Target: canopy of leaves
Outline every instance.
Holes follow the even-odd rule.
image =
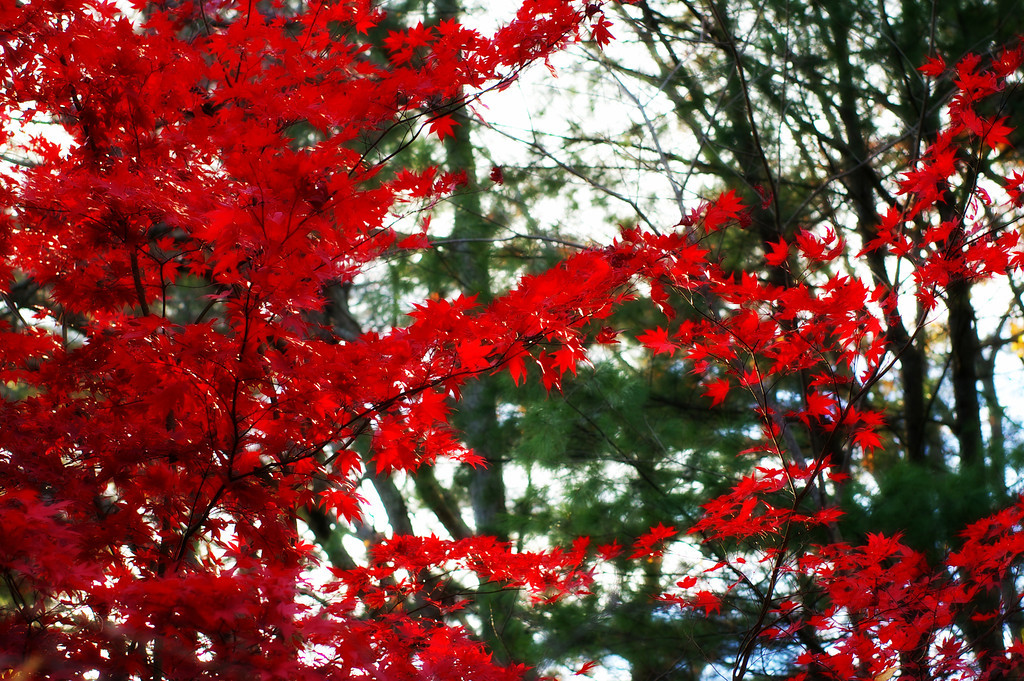
[[[646,636],[656,629],[640,600],[657,602],[665,636],[709,637],[704,664],[730,668],[734,680],[779,669],[796,678],[1014,678],[1021,670],[1019,577],[1024,504],[1005,503],[994,513],[951,512],[951,522],[970,521],[953,546],[931,546],[928,556],[889,533],[844,540],[840,506],[885,445],[884,416],[870,399],[936,317],[946,316],[954,344],[972,340],[957,324],[972,285],[1020,272],[1024,259],[1013,224],[1020,176],[1003,173],[1008,199],[993,199],[978,181],[987,159],[1009,145],[1012,131],[998,104],[1019,74],[1020,50],[963,59],[948,73],[952,92],[941,126],[919,155],[903,156],[891,203],[856,246],[838,228],[764,232],[763,215],[735,190],[692,204],[673,228],[623,228],[614,243],[576,250],[504,288],[491,287],[484,250],[458,251],[464,293],[429,296],[406,309],[408,319],[367,333],[330,315],[360,273],[397,253],[430,249],[430,233],[399,236],[389,225],[411,201],[431,206],[473,180],[466,168],[402,167],[396,159],[412,137],[434,135],[462,159],[460,110],[487,88],[507,86],[523,68],[582,38],[608,43],[608,20],[600,3],[530,0],[489,37],[451,20],[384,30],[384,16],[365,0],[299,6],[218,2],[138,6],[133,14],[93,0],[43,0],[0,8],[2,139],[7,162],[0,197],[0,372],[4,399],[0,404],[0,664],[19,675],[41,678],[233,678],[514,679],[529,672],[519,663],[500,664],[472,632],[490,590],[521,591],[541,607],[574,597],[572,608],[539,609],[532,620],[575,624],[591,641],[633,625]],[[372,476],[385,506],[390,472],[409,473],[426,503],[434,463],[447,459],[484,472],[504,463],[452,409],[498,408],[494,376],[565,398],[542,411],[530,405],[506,419],[518,465],[538,473],[574,458],[590,471],[560,489],[537,480],[520,499],[546,498],[535,518],[561,546],[515,546],[501,520],[478,512],[476,534],[457,517],[439,518],[451,539],[395,525],[389,537],[364,532],[366,553],[354,559],[328,540],[334,524],[366,529],[358,483]],[[956,433],[964,474],[982,474],[979,428],[962,416],[971,374],[956,366]],[[681,664],[694,677],[702,671],[689,652],[674,660],[628,650],[634,673]],[[764,268],[729,259],[722,238],[766,244]],[[677,418],[640,428],[665,408],[715,407],[701,429]],[[636,499],[653,495],[687,527],[626,502],[637,479]],[[627,573],[625,608],[612,603],[601,575]],[[576,519],[547,500],[566,493],[592,496]],[[768,182],[760,211],[778,210],[779,184]],[[605,647],[565,640],[564,649],[602,655]],[[643,348],[680,364],[636,362]],[[69,141],[32,132],[38,124],[56,126]],[[948,77],[942,61],[923,67],[930,78]],[[622,520],[613,532],[601,530],[602,514]],[[699,545],[701,560],[673,552]],[[601,358],[595,346],[629,347]],[[669,562],[680,578],[666,589]],[[714,468],[697,482],[688,470]],[[582,380],[590,356],[600,367]]]

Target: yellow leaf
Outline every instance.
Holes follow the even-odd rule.
[[[881,672],[875,676],[873,681],[889,681],[895,673],[900,668],[897,666],[893,666]]]

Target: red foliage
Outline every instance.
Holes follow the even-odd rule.
[[[1024,501],[970,526],[959,549],[949,552],[943,564],[931,565],[897,538],[870,534],[862,547],[839,542],[811,547],[797,539],[813,527],[835,523],[840,510],[814,506],[814,491],[829,478],[838,483],[846,477],[826,449],[796,463],[794,451],[783,444],[784,432],[798,422],[824,439],[852,443],[867,456],[880,445],[881,415],[858,407],[858,398],[891,369],[895,349],[884,332],[901,296],[911,292],[928,312],[936,309],[952,282],[986,280],[1022,266],[1019,232],[983,219],[972,206],[993,204],[985,190],[970,183],[962,212],[949,218],[950,187],[972,172],[964,157],[1007,144],[1006,118],[988,118],[977,110],[979,101],[1003,91],[1003,79],[1021,64],[1020,51],[1006,51],[987,69],[978,57],[969,56],[955,68],[957,92],[949,105],[950,122],[916,165],[898,181],[905,202],[881,216],[877,236],[858,255],[889,253],[912,271],[910,291],[869,285],[848,276],[832,276],[825,284],[787,281],[783,288],[751,274],[724,277],[708,262],[700,272],[655,273],[678,291],[696,293],[704,285],[733,305],[727,314],[680,326],[676,335],[658,335],[658,347],[681,347],[701,370],[713,364],[723,373],[708,384],[716,403],[725,399],[723,382],[744,388],[762,417],[763,443],[748,453],[779,462],[774,468],[761,464],[727,493],[712,500],[692,531],[719,545],[754,540],[763,547],[758,567],[747,566],[749,547],[711,569],[725,592],[710,593],[712,582],[690,575],[676,584],[680,592],[662,595],[663,601],[711,613],[723,607],[722,597],[740,584],[751,584],[768,571],[756,625],[740,646],[732,678],[742,678],[762,638],[774,641],[774,650],[800,648],[806,640],[831,641],[828,646],[805,650],[795,661],[806,669],[794,678],[887,680],[898,671],[901,679],[1008,679],[1024,674],[1019,638],[1006,646],[1003,632],[1022,607],[1018,588],[1007,581],[1024,559]],[[846,253],[847,247],[834,233],[800,232],[796,239],[802,266],[811,270]],[[786,375],[806,375],[802,407],[781,415],[772,403],[770,386]],[[791,579],[814,585],[803,603],[783,599],[780,584]],[[788,268],[789,247],[783,240],[766,248],[768,266]],[[1019,205],[1021,177],[1015,171],[1005,180],[1010,208]],[[920,70],[933,78],[945,73],[945,62],[935,58]],[[904,227],[921,215],[933,226],[917,236]]]
[[[900,664],[908,678],[980,677],[1022,667],[1019,642],[993,658],[943,635],[977,594],[988,592],[1022,555],[1020,504],[970,527],[945,566],[931,566],[893,537],[798,551],[795,534],[836,521],[837,511],[805,504],[827,475],[842,476],[826,451],[796,462],[783,444],[784,429],[798,422],[825,437],[877,448],[879,416],[858,407],[858,395],[892,368],[885,322],[901,294],[835,275],[821,285],[725,271],[700,243],[713,231],[745,226],[750,218],[734,191],[698,207],[674,232],[660,235],[628,228],[613,246],[580,252],[482,308],[469,299],[426,301],[404,327],[347,340],[317,322],[326,286],[346,281],[397,245],[386,218],[399,200],[441,198],[460,177],[386,170],[353,142],[379,137],[399,121],[444,137],[453,133],[453,112],[483,88],[507,85],[523,67],[585,34],[600,44],[611,38],[597,3],[530,0],[491,38],[449,22],[391,33],[388,64],[367,59],[362,39],[382,18],[366,0],[320,4],[293,16],[282,4],[261,15],[251,2],[147,6],[137,26],[108,5],[86,0],[37,0],[0,9],[4,53],[0,105],[6,119],[57,120],[73,140],[67,152],[43,137],[16,141],[31,167],[7,173],[0,195],[0,282],[9,306],[13,284],[29,280],[46,293],[29,320],[14,313],[0,331],[0,376],[11,396],[0,404],[0,568],[8,595],[0,622],[0,665],[45,678],[77,677],[93,669],[110,678],[517,678],[521,668],[499,668],[466,632],[402,610],[410,595],[445,614],[461,606],[426,577],[436,570],[473,574],[478,581],[525,589],[540,603],[587,589],[587,544],[537,554],[518,552],[491,538],[394,537],[374,545],[368,566],[337,572],[328,587],[313,585],[307,570],[315,558],[295,530],[298,509],[322,503],[350,520],[360,513],[354,482],[363,464],[351,443],[368,434],[375,470],[414,470],[443,456],[477,464],[448,423],[448,403],[474,375],[506,370],[521,384],[532,362],[549,390],[584,360],[588,329],[647,285],[653,302],[669,314],[668,291],[720,300],[719,313],[638,336],[652,351],[686,354],[715,405],[737,391],[748,395],[763,424],[755,472],[709,504],[693,531],[717,540],[769,538],[759,567],[736,555],[714,570],[741,581],[745,570],[770,570],[773,587],[786,577],[814,579],[828,605],[808,613],[766,591],[759,625],[739,651],[737,665],[749,660],[759,637],[793,637],[802,626],[830,633],[838,642],[800,660],[832,678],[872,678]],[[961,216],[916,240],[902,225],[944,200],[964,149],[1006,145],[1006,119],[987,118],[974,107],[1020,65],[1019,53],[1004,53],[991,69],[972,57],[956,67],[950,126],[899,183],[905,203],[882,218],[877,239],[864,247],[907,259],[916,297],[932,307],[951,280],[989,278],[1022,263],[1016,233]],[[768,265],[822,269],[848,249],[837,234],[801,232],[793,244],[769,244]],[[783,413],[767,399],[770,384],[801,372],[818,377],[798,409]],[[678,583],[696,594],[662,598],[714,614],[728,607],[728,594],[703,578]],[[658,558],[676,530],[660,525],[638,539],[631,558]],[[998,601],[977,620],[998,622],[1020,603]],[[314,131],[315,142],[299,147],[291,137],[300,122]],[[181,301],[199,284],[208,305],[195,311]],[[922,71],[939,77],[945,63],[934,59]],[[421,235],[396,246],[413,249],[430,243]],[[622,551],[615,544],[597,549],[608,560]],[[1021,178],[1006,180],[1016,201]]]
[[[445,565],[550,600],[586,586],[581,553],[524,554],[484,537],[459,542],[401,537],[375,546],[370,566],[342,574],[314,599],[308,573],[314,554],[296,535],[296,513],[305,506],[323,504],[349,520],[359,516],[361,502],[353,487],[363,463],[349,444],[370,434],[375,469],[413,469],[445,456],[477,464],[448,424],[448,401],[468,378],[520,360],[537,342],[560,344],[548,369],[552,382],[582,359],[581,326],[609,308],[626,276],[596,254],[531,281],[484,311],[465,299],[424,303],[408,326],[346,342],[317,321],[326,286],[347,280],[390,249],[427,247],[424,234],[399,240],[384,224],[397,201],[437,201],[465,178],[386,168],[355,148],[399,123],[446,137],[457,123],[450,115],[486,87],[505,86],[524,67],[590,31],[606,36],[604,13],[561,0],[532,0],[490,38],[451,22],[394,32],[384,40],[390,62],[367,59],[362,38],[382,17],[366,0],[315,4],[297,14],[282,3],[138,4],[144,13],[130,20],[109,5],[87,0],[3,4],[0,107],[6,120],[58,121],[71,138],[69,151],[42,137],[13,141],[32,166],[5,176],[0,201],[0,287],[28,280],[45,292],[41,308],[0,328],[0,375],[11,395],[0,406],[1,567],[7,595],[0,623],[0,666],[45,678],[80,677],[83,673],[172,678],[513,678],[522,670],[498,668],[467,632],[391,610],[389,604],[422,590],[425,605],[433,596],[415,575]],[[315,141],[298,146],[292,138],[301,123]],[[186,306],[200,286],[199,308]],[[436,601],[443,613],[458,603]]]

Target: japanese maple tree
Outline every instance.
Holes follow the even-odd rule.
[[[456,112],[489,88],[507,86],[521,69],[584,36],[605,44],[611,35],[600,3],[530,0],[491,37],[450,22],[393,31],[384,40],[385,62],[370,56],[368,37],[383,17],[367,0],[312,4],[215,2],[139,3],[131,14],[105,1],[41,0],[1,8],[3,146],[19,163],[6,165],[0,197],[0,287],[5,305],[0,345],[4,400],[0,405],[0,665],[26,677],[174,678],[519,678],[522,666],[501,667],[454,617],[472,594],[453,588],[458,580],[526,590],[538,604],[586,591],[596,563],[623,552],[632,560],[661,560],[679,533],[659,524],[628,546],[591,547],[586,539],[544,552],[521,552],[491,537],[390,536],[370,547],[365,564],[315,575],[316,555],[301,531],[304,508],[330,509],[343,522],[358,522],[362,502],[355,489],[364,469],[415,472],[442,457],[480,466],[449,422],[451,405],[474,377],[503,370],[553,391],[586,360],[588,343],[640,342],[656,353],[683,354],[704,382],[710,407],[743,390],[763,430],[748,455],[751,471],[726,495],[710,500],[693,533],[723,546],[723,559],[710,575],[688,575],[663,602],[709,613],[725,611],[736,589],[755,593],[759,614],[736,648],[732,677],[743,678],[761,648],[793,653],[794,674],[823,678],[1008,678],[1020,673],[1020,640],[1006,641],[1004,622],[1020,605],[1012,570],[1021,561],[1023,505],[1011,507],[966,529],[963,544],[934,566],[892,537],[872,536],[864,546],[847,545],[835,533],[836,510],[816,492],[856,473],[831,455],[840,440],[866,453],[879,446],[880,417],[860,400],[892,367],[900,351],[885,330],[910,297],[925,312],[910,324],[922,329],[954,286],[996,277],[1023,264],[1016,231],[972,208],[994,202],[978,185],[977,157],[1007,144],[1007,122],[978,105],[999,94],[1020,65],[1020,51],[1008,50],[989,65],[970,57],[957,66],[948,127],[900,181],[901,202],[880,218],[876,238],[853,249],[837,234],[807,231],[765,246],[765,272],[730,272],[704,243],[718,230],[746,228],[750,215],[734,191],[700,205],[671,231],[624,229],[616,243],[581,251],[482,306],[467,297],[427,299],[410,310],[407,325],[349,338],[324,322],[325,290],[399,250],[429,248],[429,233],[399,237],[388,225],[405,203],[432,203],[458,190],[459,174],[397,168],[379,146],[386,136],[452,135]],[[671,320],[627,337],[604,324],[615,307],[644,292]],[[879,252],[904,269],[891,287],[836,272],[827,264]],[[801,408],[782,411],[775,392],[802,377]],[[703,317],[674,323],[668,295],[686,297]],[[1021,176],[1007,179],[1005,211],[1016,210]],[[800,449],[786,437],[800,428],[817,447]],[[757,538],[757,565],[733,546]],[[69,138],[32,133],[40,123],[58,126]],[[946,65],[933,60],[924,72],[941,77]]]
[[[361,512],[355,486],[364,462],[352,445],[367,435],[376,471],[413,470],[442,456],[475,463],[447,424],[448,400],[469,377],[502,364],[551,334],[573,338],[587,317],[606,306],[622,275],[608,267],[565,268],[476,315],[471,300],[429,301],[412,313],[411,325],[346,342],[318,320],[327,285],[349,279],[389,250],[422,246],[423,238],[397,239],[386,223],[399,202],[435,200],[459,183],[458,176],[401,171],[375,156],[376,141],[396,128],[443,137],[453,129],[449,114],[489,87],[504,87],[527,65],[572,40],[601,14],[567,2],[527,2],[510,22],[489,38],[452,22],[394,32],[386,38],[387,64],[368,58],[365,37],[383,16],[367,1],[312,5],[211,3],[139,4],[130,14],[106,2],[12,3],[2,8],[4,145],[22,164],[4,168],[2,285],[8,314],[3,325],[3,567],[2,665],[23,673],[62,679],[94,671],[106,678],[176,678],[408,676],[447,678],[506,676],[465,633],[394,611],[394,599],[414,589],[416,576],[406,552],[433,569],[459,569],[550,597],[582,586],[577,554],[514,555],[494,540],[381,544],[365,568],[335,576],[324,594],[310,584],[311,550],[298,533],[297,512],[318,505],[351,520]],[[71,139],[63,150],[53,135],[31,135],[36,123],[58,124]],[[297,145],[292,131],[313,128],[313,143]],[[393,578],[408,568],[413,581]]]

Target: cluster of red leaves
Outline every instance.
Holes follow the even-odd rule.
[[[898,537],[869,535],[864,546],[832,544],[801,557],[795,570],[812,578],[829,599],[825,610],[798,617],[780,608],[775,611],[790,626],[765,629],[765,636],[784,636],[805,625],[829,632],[836,642],[828,653],[805,652],[798,660],[815,672],[839,679],[874,679],[887,670],[898,668],[907,678],[980,678],[984,679],[1015,678],[1024,666],[1024,649],[1018,637],[997,659],[985,659],[986,651],[971,650],[960,630],[965,611],[983,636],[1003,637],[1001,620],[1020,606],[1019,597],[1008,599],[1001,586],[1012,569],[1024,560],[1024,501],[965,528],[962,546],[948,556],[944,566],[930,567],[922,555],[904,546]],[[990,603],[990,612],[967,607],[979,601]],[[808,678],[808,672],[795,678]]]
[[[404,327],[347,340],[321,322],[325,288],[348,280],[390,249],[423,246],[423,235],[398,243],[385,221],[404,199],[435,200],[459,184],[459,176],[401,172],[376,159],[374,143],[396,125],[447,136],[468,93],[507,84],[521,68],[579,37],[586,24],[598,44],[611,38],[600,5],[559,0],[527,0],[511,23],[488,38],[450,21],[388,35],[386,64],[371,59],[361,38],[382,18],[367,0],[320,3],[309,11],[226,1],[144,8],[138,26],[99,0],[43,0],[1,7],[0,113],[7,120],[58,122],[73,140],[66,151],[43,137],[0,140],[19,149],[31,167],[6,172],[0,193],[0,284],[9,307],[16,284],[39,289],[35,310],[12,310],[0,333],[0,379],[13,396],[0,404],[0,568],[10,603],[0,615],[0,664],[57,679],[102,669],[106,675],[193,678],[428,678],[514,679],[522,669],[497,667],[465,631],[405,612],[409,600],[443,614],[460,607],[462,579],[527,589],[540,602],[585,590],[587,545],[537,554],[517,553],[493,539],[392,538],[373,546],[367,567],[341,572],[318,594],[305,571],[313,556],[296,532],[297,509],[321,503],[352,519],[361,505],[353,489],[364,462],[351,443],[367,434],[375,470],[411,470],[445,456],[477,464],[448,423],[448,403],[474,375],[507,369],[519,384],[533,363],[548,390],[584,361],[588,330],[644,285],[670,322],[639,337],[654,352],[681,352],[716,404],[740,388],[762,419],[763,442],[751,451],[757,470],[708,506],[695,530],[714,540],[777,537],[761,561],[773,575],[812,575],[830,605],[806,616],[768,590],[762,607],[778,621],[747,638],[793,636],[803,625],[843,635],[831,651],[810,651],[800,660],[837,678],[865,678],[912,658],[938,675],[977,670],[961,645],[930,640],[1020,557],[1020,507],[973,526],[945,569],[934,570],[895,540],[875,536],[864,548],[833,544],[799,559],[790,540],[799,529],[830,524],[837,512],[810,504],[814,487],[840,475],[826,451],[799,455],[783,444],[788,427],[812,428],[824,441],[850,439],[864,451],[878,446],[879,415],[857,408],[859,395],[891,366],[885,321],[902,294],[844,276],[814,277],[847,252],[837,234],[806,232],[765,246],[766,272],[726,272],[701,243],[710,233],[750,221],[739,197],[731,191],[698,207],[670,234],[627,229],[614,245],[578,253],[480,309],[471,299],[427,300]],[[900,182],[906,202],[883,217],[875,240],[864,246],[909,260],[917,297],[930,306],[955,278],[982,279],[1023,264],[1016,232],[990,227],[964,209],[915,240],[902,227],[946,199],[952,178],[966,175],[963,155],[1006,144],[1006,122],[977,113],[976,102],[999,91],[1021,57],[1011,50],[986,69],[973,57],[958,66],[950,126]],[[631,559],[660,557],[676,530],[660,525],[636,540]],[[770,385],[797,375],[811,378],[799,404],[775,403]],[[724,606],[721,597],[703,588],[693,597],[664,597],[712,613]],[[685,296],[705,317],[674,322],[671,295]],[[1019,644],[986,670],[1018,665]],[[721,562],[743,580],[743,557]],[[306,145],[291,139],[299,125],[313,131]],[[609,559],[621,550],[614,544],[597,550]],[[597,340],[614,343],[615,333],[603,328]],[[1020,179],[1006,183],[1016,202]],[[988,199],[971,185],[971,202]]]
[[[0,328],[0,379],[10,393],[0,405],[0,569],[6,586],[0,622],[0,667],[61,679],[100,669],[105,677],[243,678],[514,678],[522,669],[499,669],[465,631],[384,609],[396,588],[406,597],[421,587],[397,577],[451,568],[474,574],[478,582],[529,588],[542,601],[579,589],[587,582],[576,553],[517,553],[492,540],[401,539],[376,545],[367,568],[337,575],[327,594],[317,594],[305,571],[315,556],[298,537],[296,513],[311,505],[329,506],[344,520],[361,513],[355,487],[365,464],[349,445],[369,434],[374,470],[413,469],[443,456],[477,463],[448,425],[449,401],[472,376],[520,361],[536,343],[555,344],[545,380],[551,386],[582,357],[582,326],[610,309],[627,275],[596,254],[528,281],[484,311],[466,299],[425,302],[404,327],[347,340],[324,323],[325,288],[345,282],[390,249],[423,246],[423,236],[399,242],[386,223],[403,200],[435,201],[459,185],[460,176],[390,168],[374,145],[395,126],[447,135],[453,113],[486,87],[505,87],[524,66],[579,38],[589,24],[599,37],[607,31],[600,6],[561,0],[529,0],[490,38],[451,21],[393,32],[383,41],[389,60],[370,55],[364,38],[383,18],[368,0],[311,4],[210,2],[139,6],[132,19],[102,0],[43,0],[0,7],[2,140],[27,166],[5,169],[0,191],[0,280],[10,321]],[[49,137],[15,135],[9,121],[28,131],[35,122],[56,122],[71,139],[64,150]],[[25,284],[38,293],[14,311],[10,291]]]
[[[776,646],[803,647],[808,628],[829,645],[805,650],[795,661],[806,668],[795,679],[886,679],[898,672],[907,679],[995,679],[1018,678],[1024,668],[1020,638],[1004,646],[1005,621],[1022,607],[1018,590],[1005,588],[1007,577],[1024,559],[1024,507],[1021,503],[966,528],[962,546],[936,566],[892,537],[871,534],[863,547],[836,542],[808,550],[796,539],[810,527],[831,525],[840,515],[838,509],[814,505],[816,487],[845,479],[826,449],[802,456],[785,441],[785,432],[799,424],[826,442],[851,442],[864,453],[880,446],[881,415],[857,408],[858,398],[891,367],[899,348],[890,348],[886,330],[903,290],[870,285],[850,276],[832,276],[823,283],[809,276],[817,267],[847,254],[846,244],[833,232],[797,234],[795,252],[785,240],[765,246],[766,271],[761,274],[718,272],[698,248],[702,235],[740,217],[719,200],[695,209],[683,224],[699,231],[678,250],[686,267],[666,256],[652,273],[661,284],[699,304],[709,292],[726,305],[708,306],[703,319],[680,322],[672,332],[659,327],[637,338],[656,353],[681,350],[704,379],[712,405],[725,401],[732,387],[740,387],[762,418],[762,442],[747,453],[755,456],[756,470],[723,495],[710,501],[692,531],[719,545],[754,540],[761,548],[758,565],[748,566],[749,548],[711,568],[715,580],[686,576],[663,601],[713,614],[722,610],[724,594],[767,575],[755,631],[745,639],[737,656],[737,667],[744,670],[760,638]],[[979,114],[978,102],[1004,91],[1006,78],[1021,66],[1022,50],[1005,50],[986,68],[979,57],[967,56],[953,71],[957,92],[949,107],[949,122],[915,167],[903,174],[898,183],[904,202],[881,216],[876,238],[863,246],[859,258],[873,251],[900,258],[912,273],[910,290],[925,310],[933,311],[952,282],[986,280],[1024,266],[1018,231],[979,217],[976,205],[993,203],[973,170],[984,152],[1007,144],[1005,119]],[[772,383],[801,372],[806,376],[799,406],[785,410],[772,399]],[[815,586],[796,603],[777,590],[786,580]],[[1021,177],[1016,171],[1005,181],[1010,207],[1019,205]],[[934,78],[947,71],[942,60],[933,60],[920,70]],[[922,232],[909,229],[915,217],[932,225]],[[797,261],[802,267],[800,278],[786,276]],[[955,185],[961,204],[950,206]],[[725,592],[712,593],[715,585],[725,584]],[[966,636],[965,619],[976,629]]]
[[[422,605],[436,608],[444,614],[463,608],[472,591],[461,591],[456,585],[466,574],[488,586],[523,590],[537,603],[554,601],[569,595],[585,593],[591,579],[586,567],[589,541],[582,537],[567,552],[556,548],[543,553],[515,552],[492,537],[480,536],[454,542],[435,537],[397,536],[380,542],[372,548],[372,563],[368,567],[336,572],[339,582],[347,587],[350,597],[355,594],[366,607],[379,610],[400,607],[413,595],[421,599]],[[447,577],[439,580],[433,572],[439,569]]]

